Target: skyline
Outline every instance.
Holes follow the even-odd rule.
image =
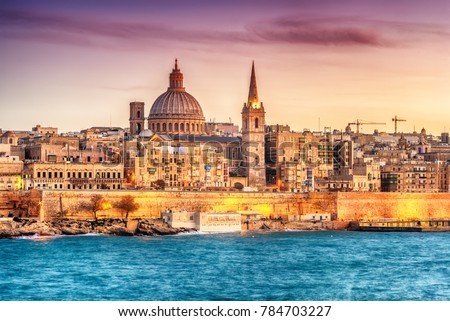
[[[41,1],[38,5],[31,1],[14,2],[7,0],[0,5],[0,38],[3,44],[0,48],[2,76],[0,80],[0,106],[2,113],[1,129],[29,129],[37,124],[58,127],[61,132],[74,131],[94,126],[111,126],[128,127],[129,101],[144,101],[147,116],[155,99],[167,89],[174,59],[178,58],[180,69],[184,73],[186,90],[198,100],[204,112],[206,121],[232,121],[240,126],[242,105],[247,99],[251,64],[254,59],[260,99],[265,104],[267,124],[289,124],[293,130],[317,130],[320,117],[321,129],[325,126],[343,130],[347,124],[357,119],[386,123],[386,125],[362,126],[362,132],[371,133],[375,130],[394,132],[394,124],[390,119],[396,115],[408,121],[399,123],[399,132],[419,131],[424,126],[428,133],[437,135],[450,128],[450,90],[450,25],[446,19],[450,13],[450,3],[444,0],[428,1],[359,1],[345,0],[338,5],[328,0],[318,1],[232,1],[216,4],[205,1],[172,1],[145,3],[137,0],[124,3],[117,1],[80,1],[75,4]]]

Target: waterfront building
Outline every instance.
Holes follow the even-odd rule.
[[[412,161],[406,161],[400,164],[391,164],[383,166],[381,170],[381,191],[386,192],[403,192],[426,193],[431,193],[448,190],[445,179],[439,180],[443,171],[446,178],[448,166],[442,166],[442,164],[411,160]]]
[[[0,156],[0,190],[19,190],[23,188],[23,182],[21,178],[22,175],[23,163],[17,156]]]
[[[183,211],[175,212],[170,211],[161,213],[162,219],[172,227],[177,228],[185,228],[194,229],[201,232],[240,232],[242,228],[241,217],[241,213],[229,212],[224,213],[198,212],[189,212]]]
[[[121,189],[124,182],[124,173],[122,164],[103,163],[69,163],[71,162],[55,163],[40,162],[38,163],[25,163],[22,175],[25,189],[52,189],[87,190],[106,189],[117,190]]]

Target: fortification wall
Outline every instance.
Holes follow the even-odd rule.
[[[128,218],[152,218],[159,217],[160,212],[168,209],[177,210],[214,212],[244,211],[248,210],[259,211],[263,216],[276,218],[281,217],[285,218],[289,215],[300,215],[310,213],[327,213],[338,214],[338,220],[373,220],[386,218],[409,219],[450,219],[450,193],[429,194],[421,193],[316,193],[302,194],[285,193],[209,192],[122,191],[121,191],[42,191],[42,213],[46,219],[57,216],[63,213],[65,217],[75,219],[92,219],[94,214],[80,210],[80,204],[88,202],[94,194],[101,194],[110,206],[98,212],[98,218],[123,218],[126,214],[115,208],[115,204],[125,195],[131,195],[139,205],[139,210],[130,214]]]
[[[93,213],[83,212],[79,206],[84,202],[89,202],[91,197],[95,194],[101,194],[110,206],[106,209],[98,212],[98,218],[122,217],[125,215],[113,205],[126,195],[131,195],[139,205],[139,210],[130,214],[128,218],[149,217],[159,217],[159,212],[168,209],[177,210],[219,212],[252,210],[258,211],[263,215],[276,217],[297,214],[302,211],[301,207],[304,194],[280,193],[257,193],[237,192],[233,193],[217,192],[198,192],[122,191],[105,192],[101,191],[43,191],[43,210],[47,219],[63,213],[65,217],[76,219],[93,219]]]
[[[337,193],[337,206],[338,218],[346,220],[374,220],[386,218],[394,218],[407,220],[420,219],[450,219],[450,193],[356,193]]]

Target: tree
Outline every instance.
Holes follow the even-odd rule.
[[[244,185],[242,183],[238,182],[237,182],[234,184],[234,188],[238,189],[240,192],[244,187]]]
[[[158,180],[154,183],[157,190],[164,190],[165,188],[165,184],[164,180],[160,179]]]
[[[134,197],[130,195],[125,195],[117,202],[116,207],[124,211],[126,214],[125,218],[128,219],[129,213],[131,213],[136,211],[139,209],[140,205],[136,203]]]
[[[96,194],[92,196],[88,202],[84,202],[80,204],[80,209],[86,211],[92,212],[95,220],[97,221],[98,220],[97,213],[98,211],[106,209],[111,208],[111,206],[105,199],[102,195]]]

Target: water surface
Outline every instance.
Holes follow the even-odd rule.
[[[151,237],[77,236],[68,236],[42,240],[32,239],[0,240],[0,300],[450,300],[450,233],[370,233],[335,231],[314,232],[296,232],[190,235]]]

